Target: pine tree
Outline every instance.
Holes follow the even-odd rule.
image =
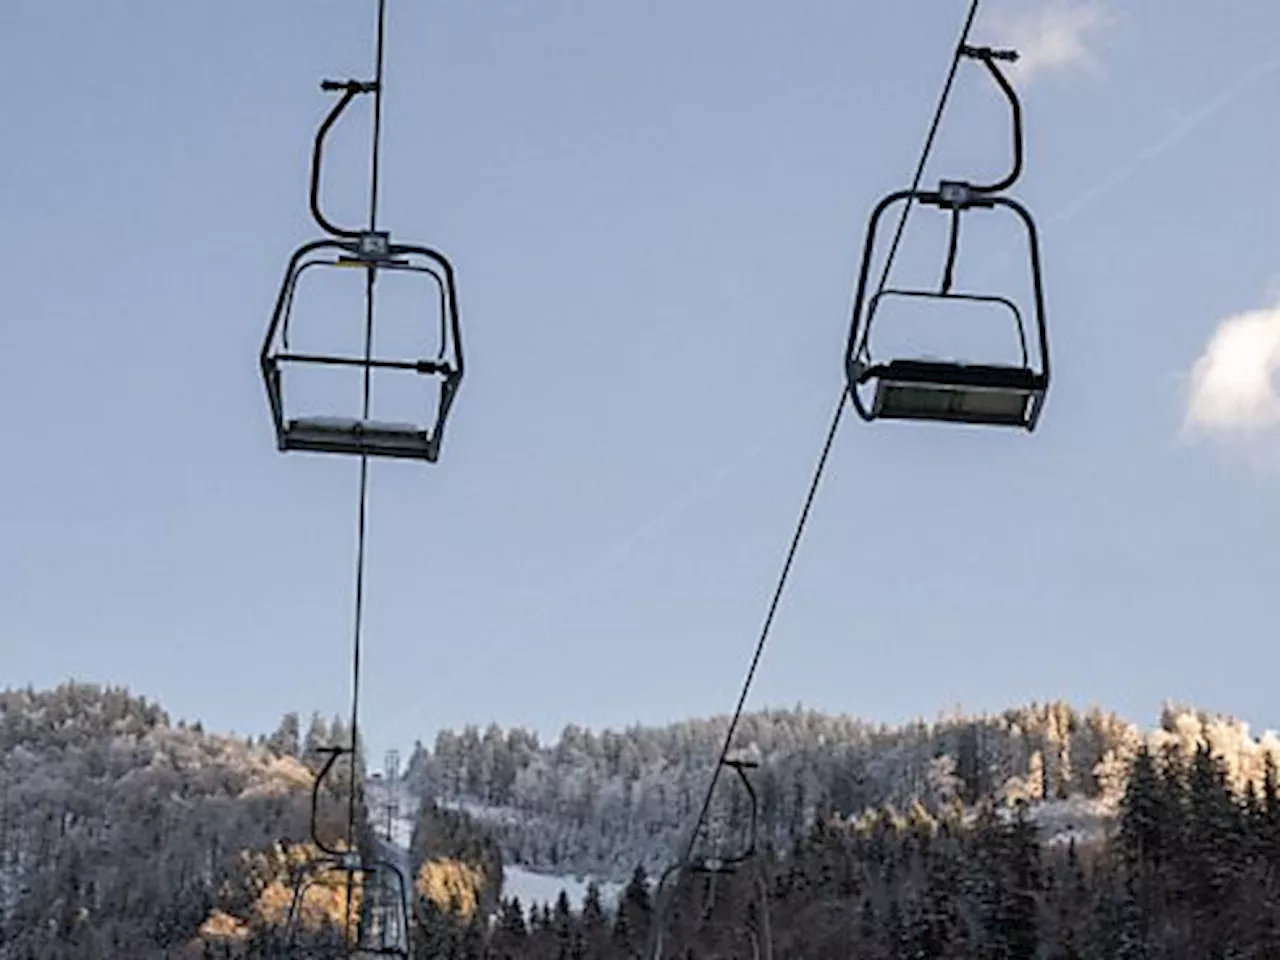
[[[493,934],[492,943],[493,950],[499,957],[520,958],[529,936],[529,930],[526,923],[524,910],[517,896],[501,902],[498,920]]]
[[[330,733],[328,728],[319,712],[315,710],[312,714],[301,748],[301,760],[314,767],[319,765],[319,751],[330,744]]]
[[[299,757],[301,753],[300,730],[299,718],[297,712],[289,712],[283,716],[277,729],[266,741],[266,747],[281,756]]]
[[[583,907],[581,914],[581,924],[583,936],[583,948],[586,953],[593,954],[598,950],[608,932],[608,922],[602,904],[600,889],[594,880],[589,882],[585,893]]]
[[[652,905],[648,887],[648,879],[643,865],[637,865],[621,895],[616,913],[613,934],[613,942],[630,950],[642,950],[650,931],[652,916]]]
[[[1241,812],[1227,782],[1225,769],[1219,758],[1213,756],[1207,744],[1202,743],[1196,748],[1188,780],[1186,835],[1187,858],[1184,870],[1184,887],[1192,915],[1196,939],[1203,949],[1222,949],[1230,933],[1230,926],[1223,923],[1224,912],[1233,904],[1243,845]]]
[[[1178,826],[1176,815],[1170,808],[1170,789],[1155,764],[1154,757],[1144,745],[1134,757],[1126,790],[1120,804],[1117,852],[1126,871],[1137,880],[1140,888],[1145,894],[1151,877],[1172,853],[1174,847],[1173,836]]]
[[[557,898],[553,912],[547,920],[548,927],[553,931],[556,944],[558,960],[568,960],[572,951],[574,919],[566,891],[562,888]]]
[[[1041,885],[1039,857],[1040,849],[1035,827],[1028,819],[1026,804],[1019,804],[1016,809],[1015,818],[1004,837],[1005,841],[1003,853],[1006,875],[1003,939],[1006,946],[1008,960],[1035,960],[1039,943],[1038,908]]]

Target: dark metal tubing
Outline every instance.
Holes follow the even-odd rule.
[[[1022,114],[1020,102],[1015,90],[997,65],[997,60],[1015,60],[1017,55],[1012,51],[997,51],[987,47],[966,47],[960,48],[963,55],[982,62],[1005,95],[1011,110],[1013,153],[1011,170],[1000,180],[986,185],[970,185],[972,190],[988,194],[1001,192],[1011,187],[1020,177],[1023,167],[1024,152]]]
[[[931,291],[901,288],[886,288],[874,296],[868,306],[868,313],[872,315],[877,308],[879,300],[884,297],[894,296],[907,298],[960,300],[974,302],[999,304],[1008,308],[1013,315],[1018,333],[1021,358],[1024,367],[1029,366],[1029,357],[1024,318],[1016,303],[1007,297],[999,295],[960,293],[948,293],[940,295]]]
[[[758,797],[745,771],[759,766],[754,761],[734,760],[725,760],[724,765],[732,768],[747,791],[750,801],[750,817],[748,845],[742,853],[731,857],[716,858],[716,864],[712,866],[706,858],[691,863],[690,868],[693,872],[707,874],[732,874],[735,868],[755,855],[757,847],[758,819]]]
[[[319,850],[331,857],[341,858],[342,852],[330,847],[320,838],[318,818],[319,792],[324,780],[329,774],[339,758],[345,754],[351,752],[348,748],[337,746],[330,746],[317,751],[328,756],[314,781],[311,794],[310,818],[309,829],[313,842]]]
[[[343,90],[343,95],[332,108],[317,131],[313,146],[309,197],[310,211],[321,229],[337,237],[356,239],[361,236],[361,231],[336,226],[323,213],[320,206],[320,193],[322,158],[324,142],[334,124],[356,96],[377,91],[378,83],[322,81],[321,88],[326,91]]]
[[[355,366],[379,369],[390,369],[411,370],[425,374],[448,374],[452,372],[452,368],[446,364],[438,364],[432,361],[396,361],[373,359],[367,361],[358,357],[334,357],[304,354],[278,354],[273,358],[278,362],[289,362],[325,365]]]
[[[302,274],[314,267],[321,266],[336,266],[338,261],[319,258],[302,262],[293,275],[284,309],[284,317],[280,331],[281,343],[286,351],[289,347],[289,336],[290,322],[297,286]]]
[[[329,239],[310,241],[296,250],[287,265],[285,277],[277,297],[271,320],[260,351],[260,367],[277,436],[278,446],[283,450],[284,415],[280,391],[280,372],[271,355],[272,347],[277,331],[287,326],[288,311],[291,306],[296,279],[303,269],[313,264],[301,264],[305,258],[315,251],[327,248],[347,249],[351,245]]]
[[[947,256],[940,288],[941,294],[949,294],[953,283],[955,265],[958,255],[961,210],[957,207],[952,210]]]
[[[447,327],[448,309],[445,282],[437,271],[429,265],[412,263],[401,260],[380,259],[372,262],[374,268],[394,272],[423,273],[435,280],[439,295],[440,315],[438,360],[443,358],[447,344]],[[296,290],[303,273],[314,266],[327,266],[339,268],[369,268],[371,261],[365,258],[340,256],[333,260],[317,258],[302,263],[294,273],[284,311],[285,315],[281,328],[281,344],[287,350],[289,345],[288,338],[289,327]]]

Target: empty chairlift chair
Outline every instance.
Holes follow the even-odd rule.
[[[892,419],[1011,426],[1034,430],[1049,386],[1049,351],[1037,230],[1031,214],[1017,200],[999,195],[1017,181],[1023,164],[1023,137],[1020,105],[1016,93],[999,68],[998,61],[1016,59],[1016,53],[981,47],[962,47],[959,55],[982,62],[1010,102],[1013,132],[1013,159],[1011,171],[997,183],[983,184],[942,180],[937,190],[899,190],[883,198],[874,209],[868,227],[855,297],[845,364],[849,390],[856,410],[863,420]],[[876,312],[884,299],[894,297],[930,299],[942,306],[957,302],[984,303],[1007,311],[1018,336],[1021,352],[1021,364],[975,364],[906,357],[879,362],[871,358],[869,339]],[[952,288],[959,243],[960,218],[966,211],[1009,209],[1022,224],[1028,241],[1034,320],[1029,325],[1016,302],[1004,296],[955,292]],[[896,204],[913,202],[950,213],[951,221],[947,257],[940,286],[937,290],[885,288],[867,299],[868,278],[881,216]],[[1028,349],[1028,327],[1034,335],[1033,349]]]
[[[331,845],[322,838],[318,817],[321,788],[340,757],[352,754],[351,748],[333,746],[320,751],[327,759],[313,782],[311,798],[310,834],[319,855],[302,865],[293,879],[293,894],[286,925],[288,944],[294,950],[300,947],[299,928],[303,923],[308,892],[316,887],[337,892],[349,887],[358,894],[358,902],[343,931],[349,957],[389,956],[410,958],[408,898],[408,884],[402,871],[389,861],[365,856],[348,840],[345,850]]]
[[[340,898],[349,882],[358,897],[354,905],[354,917],[342,934],[346,944],[345,955],[355,958],[385,956],[407,958],[411,956],[407,908],[407,883],[399,869],[389,862],[364,860],[357,852],[341,856],[317,859],[307,864],[295,878],[294,895],[290,907],[287,929],[289,947],[298,956],[311,956],[299,931],[303,925],[308,892],[316,888],[331,891],[326,899]]]
[[[701,878],[708,886],[708,898],[714,905],[716,881],[733,879],[749,871],[751,914],[745,923],[735,924],[732,930],[716,929],[717,934],[726,934],[735,952],[755,960],[772,960],[773,953],[767,878],[758,855],[759,800],[747,771],[758,768],[758,762],[745,759],[725,759],[722,765],[733,770],[748,799],[749,815],[746,845],[736,853],[717,856],[693,853],[688,860],[675,862],[661,874],[655,893],[657,909],[652,932],[649,960],[663,960],[664,956],[684,957],[685,953],[679,949],[667,954],[671,899],[680,896],[681,883]]]
[[[454,272],[445,256],[427,247],[393,243],[388,231],[348,229],[334,225],[321,211],[319,200],[321,164],[325,138],[340,115],[356,96],[377,91],[377,83],[324,81],[322,88],[343,93],[316,133],[311,166],[310,205],[314,220],[331,236],[304,244],[290,259],[259,357],[279,449],[437,461],[447,417],[464,373]],[[355,368],[368,380],[376,371],[397,371],[433,378],[438,386],[437,403],[414,422],[386,422],[366,417],[363,409],[336,415],[331,411],[293,412],[287,403],[286,370],[308,367]],[[291,325],[306,326],[305,318],[293,318],[294,298],[300,282],[314,269],[337,268],[364,273],[370,305],[366,317],[352,316],[352,331],[364,334],[366,347],[362,355],[342,355],[290,350]],[[381,357],[372,354],[376,324],[372,290],[380,273],[410,274],[424,280],[426,310],[414,328],[421,332],[422,350],[414,357]]]

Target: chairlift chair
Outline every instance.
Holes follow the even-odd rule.
[[[322,857],[309,862],[295,879],[287,924],[287,937],[290,948],[299,948],[298,935],[307,892],[316,887],[340,889],[350,882],[364,892],[355,922],[354,936],[348,940],[347,954],[353,958],[380,956],[410,958],[408,918],[404,905],[407,895],[407,882],[399,868],[387,861],[363,859],[357,851],[341,857]],[[349,922],[343,936],[349,936]]]
[[[1011,169],[1001,180],[986,185],[943,179],[936,190],[898,190],[883,198],[874,209],[868,226],[853,309],[845,363],[849,392],[858,415],[865,421],[892,419],[1023,427],[1034,431],[1043,406],[1050,376],[1048,340],[1037,229],[1030,213],[1020,202],[1000,194],[1016,182],[1024,165],[1021,108],[1015,91],[1001,71],[997,61],[1016,59],[1016,52],[964,46],[959,55],[982,62],[1007,98],[1012,116],[1013,156]],[[875,314],[885,297],[991,304],[1009,312],[1021,349],[1021,364],[976,364],[919,358],[901,358],[879,363],[870,357],[869,338]],[[953,287],[961,215],[968,210],[1009,209],[1023,225],[1027,236],[1033,296],[1035,349],[1028,351],[1028,325],[1017,303],[1004,296],[956,292]],[[951,220],[947,259],[938,290],[886,288],[867,299],[868,278],[881,216],[892,206],[912,202],[950,212]],[[862,392],[869,384],[875,387],[869,400]]]
[[[355,926],[355,935],[348,952],[351,957],[385,956],[410,958],[408,903],[408,885],[402,870],[387,860],[366,857],[352,845],[347,849],[339,849],[325,842],[320,834],[318,818],[320,789],[340,757],[353,752],[350,747],[330,746],[319,751],[326,758],[312,785],[309,826],[312,841],[321,854],[302,867],[301,872],[294,877],[294,889],[286,926],[287,942],[291,948],[297,946],[298,929],[307,892],[316,886],[334,886],[333,877],[340,877],[342,886],[358,883],[364,894]],[[350,918],[346,918],[348,925],[344,937],[350,931]]]
[[[679,880],[688,877],[703,877],[712,885],[712,897],[716,878],[735,875],[750,862],[757,862],[759,805],[758,796],[747,772],[760,766],[756,760],[744,759],[723,759],[722,765],[733,770],[748,796],[750,807],[747,844],[736,853],[719,856],[696,855],[685,861],[678,861],[667,868],[660,877],[655,893],[655,902],[665,906],[664,896],[675,896]],[[768,901],[768,886],[762,870],[756,869],[754,881],[759,904],[760,932],[744,927],[740,931],[750,943],[753,960],[773,960],[772,939]],[[651,960],[663,960],[665,910],[660,909],[655,919]]]
[[[446,420],[464,373],[454,271],[446,256],[428,247],[393,242],[388,231],[351,229],[334,224],[320,209],[321,168],[325,138],[339,117],[357,95],[378,92],[378,83],[323,81],[321,89],[343,93],[316,133],[311,162],[310,207],[313,218],[329,236],[304,244],[291,256],[259,357],[279,449],[433,461],[439,456]],[[433,289],[431,301],[438,312],[438,323],[424,322],[424,349],[418,356],[394,358],[338,355],[292,351],[288,343],[296,291],[304,275],[317,268],[353,269],[365,272],[370,297],[379,272],[411,274],[422,277]],[[285,370],[290,367],[341,367],[358,369],[368,377],[375,371],[402,371],[435,378],[439,385],[437,408],[416,422],[389,422],[358,416],[294,415],[286,405]],[[367,346],[372,347],[373,310],[364,320]]]

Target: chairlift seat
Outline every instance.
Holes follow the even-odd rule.
[[[317,416],[289,420],[281,437],[282,450],[293,450],[378,456],[409,459],[427,459],[430,452],[430,439],[426,431],[411,423],[394,422],[336,417]]]
[[[1047,389],[1047,377],[1027,367],[900,359],[865,369],[858,378],[860,383],[875,378],[876,386],[871,412],[873,418],[935,421],[1032,428]]]
[[[405,946],[362,945],[352,954],[353,960],[360,960],[366,958],[390,956],[407,958],[411,955]]]

